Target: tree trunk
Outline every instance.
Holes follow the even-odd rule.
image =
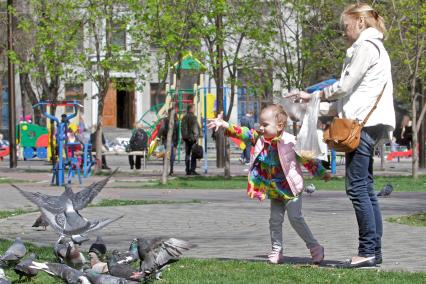
[[[96,129],[96,162],[95,173],[99,173],[102,167],[102,151],[103,145],[102,141],[103,127],[103,112],[104,100],[107,93],[107,89],[108,87],[105,89],[99,92],[98,107],[98,111]],[[106,84],[106,86],[109,86],[109,84]]]
[[[56,139],[55,130],[55,123],[54,121],[50,121],[50,135],[49,140],[50,138],[50,143],[51,159],[52,165],[55,165],[56,163],[56,154],[59,155],[63,153],[60,153],[56,150],[59,145],[56,142],[55,144]],[[54,116],[56,111],[56,107],[55,105],[51,105],[50,110],[50,114]]]
[[[216,83],[217,105],[216,110],[217,108],[217,115],[224,111],[223,104],[224,87],[223,78],[223,52],[222,29],[222,15],[218,14],[216,18],[216,29],[218,38],[216,39],[217,43],[217,48],[216,46],[217,54],[217,66]],[[217,156],[216,165],[219,168],[223,168],[225,165],[225,140],[224,133],[223,129],[217,132],[216,139],[216,158]]]
[[[417,148],[418,140],[418,132],[416,131],[417,127],[417,115],[416,100],[416,96],[413,96],[412,107],[412,146],[411,144],[412,150],[412,174],[413,178],[417,180],[418,178],[418,146]]]
[[[173,101],[172,104],[171,108],[168,113],[169,118],[168,121],[168,130],[167,135],[166,150],[163,161],[163,170],[161,182],[162,184],[166,184],[168,180],[169,179],[167,179],[170,167],[170,158],[171,150],[174,146],[172,142],[173,133],[175,121],[174,122],[175,113],[175,109]]]

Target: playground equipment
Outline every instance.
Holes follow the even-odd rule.
[[[87,177],[90,173],[91,166],[95,163],[92,158],[91,153],[91,144],[83,144],[83,156],[79,159],[77,156],[77,151],[81,153],[81,144],[68,142],[67,132],[69,125],[71,119],[77,116],[78,111],[78,107],[83,107],[76,101],[63,101],[54,103],[49,101],[41,101],[32,107],[39,107],[44,116],[48,118],[53,122],[56,122],[56,133],[55,137],[56,145],[55,149],[57,157],[57,162],[53,165],[52,174],[53,172],[51,183],[59,186],[64,185],[65,179],[65,171],[68,166],[68,171],[67,182],[70,183],[72,178],[77,174],[80,184],[81,182],[81,173],[80,168],[82,165],[84,177]],[[46,106],[73,106],[75,112],[67,115],[63,114],[60,119],[50,114],[46,110]],[[80,164],[82,160],[83,165]]]
[[[17,125],[17,141],[21,148],[23,152],[23,156],[24,160],[32,159],[36,157],[42,159],[47,159],[47,150],[49,145],[49,141],[48,128],[44,127],[34,124],[26,122],[23,122]]]

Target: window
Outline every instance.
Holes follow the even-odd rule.
[[[151,107],[157,106],[158,107],[157,110],[159,110],[162,105],[160,107],[160,104],[164,104],[166,99],[165,84],[157,83],[150,83],[150,91]]]
[[[126,25],[120,22],[116,22],[113,24],[112,39],[112,44],[122,48],[125,49],[126,47]]]
[[[269,70],[262,68],[258,68],[249,70],[243,69],[238,69],[238,77],[239,85],[237,90],[238,100],[238,121],[249,111],[253,112],[253,117],[256,123],[259,119],[260,111],[263,106],[272,102],[272,72],[269,72]]]
[[[84,93],[83,84],[76,84],[68,83],[66,84],[65,85],[65,100],[69,101],[76,100],[81,104],[83,103],[84,95]],[[65,112],[68,113],[73,113],[74,111],[74,107],[72,106],[66,106]]]

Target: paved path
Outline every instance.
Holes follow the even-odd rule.
[[[101,217],[112,217],[124,214],[123,218],[105,228],[101,232],[109,248],[127,249],[129,242],[136,236],[171,236],[187,239],[199,246],[188,252],[187,256],[200,258],[243,259],[265,260],[270,247],[268,224],[269,214],[269,201],[259,202],[246,197],[244,190],[175,190],[126,188],[116,188],[117,184],[110,182],[94,201],[107,198],[157,200],[200,200],[200,203],[111,207],[84,208],[83,215],[90,219]],[[321,191],[309,196],[304,196],[304,215],[316,237],[326,248],[326,266],[348,258],[357,252],[357,226],[351,203],[343,192]],[[385,235],[383,240],[384,270],[426,271],[425,243],[426,227],[414,227],[384,222]],[[37,231],[30,227],[39,213],[32,213],[0,220],[0,238],[14,238],[19,235],[23,240],[50,246],[58,237],[50,228],[46,231]],[[426,197],[426,193],[393,193],[390,198],[381,199],[381,205],[384,218],[403,215],[425,210]],[[7,170],[3,168],[0,172],[2,176],[20,179],[32,180],[34,182],[19,184],[22,188],[32,191],[38,191],[50,194],[60,194],[61,188],[48,186],[50,175],[46,173],[29,173],[13,170]],[[286,219],[284,226],[285,250],[286,261],[292,263],[310,263],[309,253],[300,238],[298,238]],[[0,184],[0,206],[1,210],[33,206],[7,184]],[[115,179],[141,179],[134,176],[122,174]],[[93,177],[85,181],[86,184],[101,177]],[[149,178],[153,175],[147,174],[144,178]]]

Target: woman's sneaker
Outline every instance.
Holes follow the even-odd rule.
[[[310,248],[310,253],[312,257],[312,260],[314,264],[319,264],[323,261],[324,257],[324,247],[320,245],[313,246],[315,247]]]
[[[274,264],[279,264],[283,262],[284,261],[284,257],[281,250],[279,251],[273,251],[268,254],[268,259],[269,263]]]

